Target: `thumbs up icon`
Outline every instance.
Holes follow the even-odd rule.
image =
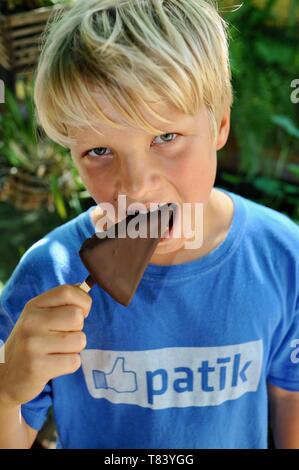
[[[132,371],[125,370],[125,357],[118,357],[115,362],[109,374],[99,370],[92,370],[94,383],[96,389],[109,389],[113,390],[118,393],[128,393],[137,391],[137,386],[136,373]]]

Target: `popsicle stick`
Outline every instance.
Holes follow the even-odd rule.
[[[95,283],[95,282],[91,276],[89,275],[85,280],[84,282],[79,285],[78,285],[81,289],[87,293],[89,292]]]
[[[79,284],[80,289],[81,289],[87,293],[91,290],[91,287],[84,281],[80,286]]]

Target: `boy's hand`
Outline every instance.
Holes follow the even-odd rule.
[[[30,300],[26,305],[5,344],[5,363],[0,365],[0,403],[9,406],[17,406],[33,399],[41,392],[48,381],[55,377],[75,372],[81,365],[80,352],[86,347],[86,337],[83,331],[84,321],[91,308],[91,297],[76,286],[64,285],[52,289]]]

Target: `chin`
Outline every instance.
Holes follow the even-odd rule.
[[[154,256],[157,255],[169,254],[176,251],[185,249],[184,248],[185,240],[183,239],[176,239],[172,238],[171,240],[162,242],[158,244],[155,251],[154,252]]]

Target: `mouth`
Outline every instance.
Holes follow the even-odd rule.
[[[168,227],[164,234],[161,238],[160,243],[162,243],[169,240],[173,238],[174,224],[176,219],[177,211],[177,206],[175,205],[173,205],[174,209],[172,211]]]
[[[172,238],[173,230],[178,208],[176,203],[171,202],[166,203],[150,203],[150,205],[146,204],[138,203],[131,204],[130,207],[126,212],[127,216],[136,216],[140,214],[148,214],[157,210],[163,206],[168,204],[168,208],[171,210],[170,217],[168,227],[164,233],[160,238],[160,243],[168,240]]]

